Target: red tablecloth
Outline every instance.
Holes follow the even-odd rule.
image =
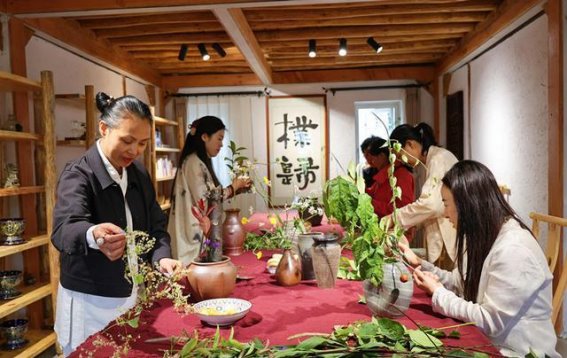
[[[362,292],[361,282],[354,281],[338,280],[335,289],[319,289],[314,281],[307,281],[292,287],[283,287],[276,284],[274,278],[265,271],[266,258],[258,260],[249,252],[231,259],[239,269],[239,276],[250,276],[255,278],[245,281],[239,281],[232,296],[249,300],[253,306],[248,314],[234,325],[234,338],[243,342],[256,338],[269,341],[271,345],[286,345],[298,343],[299,339],[291,340],[286,339],[291,335],[308,332],[317,332],[330,333],[335,325],[345,325],[357,320],[369,320],[372,316],[366,306],[357,302]],[[134,357],[153,357],[162,356],[164,349],[171,348],[169,343],[145,343],[145,339],[167,336],[180,335],[183,330],[190,332],[198,328],[200,335],[213,335],[216,328],[204,326],[195,315],[182,316],[174,311],[170,303],[163,301],[142,315],[140,327],[131,333],[139,337],[133,343],[128,355]],[[416,288],[410,307],[406,314],[419,324],[437,328],[458,324],[459,322],[435,313],[431,309],[431,299],[422,291]],[[477,328],[473,326],[458,327],[461,334],[461,339],[444,339],[446,346],[471,347],[494,354],[498,352],[491,346],[488,338]],[[80,356],[92,351],[96,357],[110,356],[114,350],[111,346],[94,347],[93,343],[99,336],[94,334],[74,352],[72,356]],[[106,336],[115,338],[125,333],[125,327],[114,327],[107,330]],[[409,328],[415,328],[414,324],[404,316],[398,320]],[[228,336],[230,328],[221,329],[223,335]]]
[[[272,226],[269,221],[270,213],[262,212],[256,212],[248,218],[248,222],[243,225],[246,232],[249,232],[257,234],[262,234],[262,230],[270,230]],[[315,232],[330,233],[332,232],[337,233],[342,237],[344,233],[344,229],[338,224],[329,223],[325,215],[320,225],[311,227],[311,231]],[[297,212],[294,210],[290,210],[286,213],[279,213],[280,216],[283,221],[292,219],[298,216]]]

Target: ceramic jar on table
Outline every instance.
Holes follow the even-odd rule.
[[[318,287],[323,288],[333,288],[338,274],[341,252],[341,247],[339,243],[339,235],[332,233],[319,236],[313,236],[314,243],[312,247],[312,254],[313,266]]]

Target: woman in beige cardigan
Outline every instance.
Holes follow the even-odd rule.
[[[407,124],[397,126],[390,135],[390,139],[399,142],[403,149],[399,154],[405,154],[410,165],[416,166],[420,162],[424,164],[427,172],[426,179],[422,187],[420,196],[417,200],[399,209],[396,217],[405,230],[418,225],[423,225],[426,243],[427,260],[444,269],[452,269],[454,265],[456,254],[455,244],[456,240],[456,232],[450,223],[443,215],[443,205],[441,195],[441,180],[445,174],[458,160],[451,152],[438,146],[435,140],[432,129],[427,123],[419,123],[415,127]]]
[[[211,158],[216,157],[222,148],[225,131],[225,126],[219,118],[212,116],[206,116],[193,121],[190,131],[187,135],[180,159],[172,191],[172,206],[169,217],[168,230],[171,236],[171,244],[173,257],[181,261],[186,266],[199,255],[203,236],[199,223],[192,213],[191,208],[212,189],[221,186],[212,166]],[[229,186],[222,189],[222,200],[228,199],[248,188],[251,183],[249,179],[235,178]]]

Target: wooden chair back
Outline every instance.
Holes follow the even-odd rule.
[[[567,265],[564,265],[562,271],[560,275],[559,280],[553,294],[552,307],[552,322],[555,327],[557,327],[556,324],[562,305],[564,298],[565,290],[567,286]]]
[[[549,269],[553,273],[557,263],[560,243],[561,233],[563,227],[567,227],[567,219],[559,217],[533,212],[530,212],[530,217],[532,220],[532,231],[535,237],[539,241],[541,241],[540,234],[540,223],[546,223],[548,227],[547,243],[544,252],[548,262]]]

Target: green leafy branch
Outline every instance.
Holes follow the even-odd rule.
[[[182,349],[177,350],[173,348],[166,352],[165,357],[267,357],[274,358],[297,357],[358,357],[384,355],[390,355],[394,357],[416,356],[425,357],[466,357],[485,358],[490,357],[485,353],[468,348],[456,349],[447,347],[438,339],[447,337],[460,338],[459,332],[454,329],[461,325],[442,328],[417,327],[419,329],[409,329],[396,321],[386,318],[372,318],[372,321],[358,321],[345,326],[336,326],[331,334],[321,333],[303,333],[287,338],[292,339],[309,336],[297,345],[271,347],[257,339],[247,343],[243,343],[234,339],[234,333],[232,329],[228,338],[223,338],[218,328],[214,336],[206,338],[199,338],[197,331],[191,336],[172,339],[172,345],[183,343]],[[453,329],[450,333],[444,333],[448,329]]]

